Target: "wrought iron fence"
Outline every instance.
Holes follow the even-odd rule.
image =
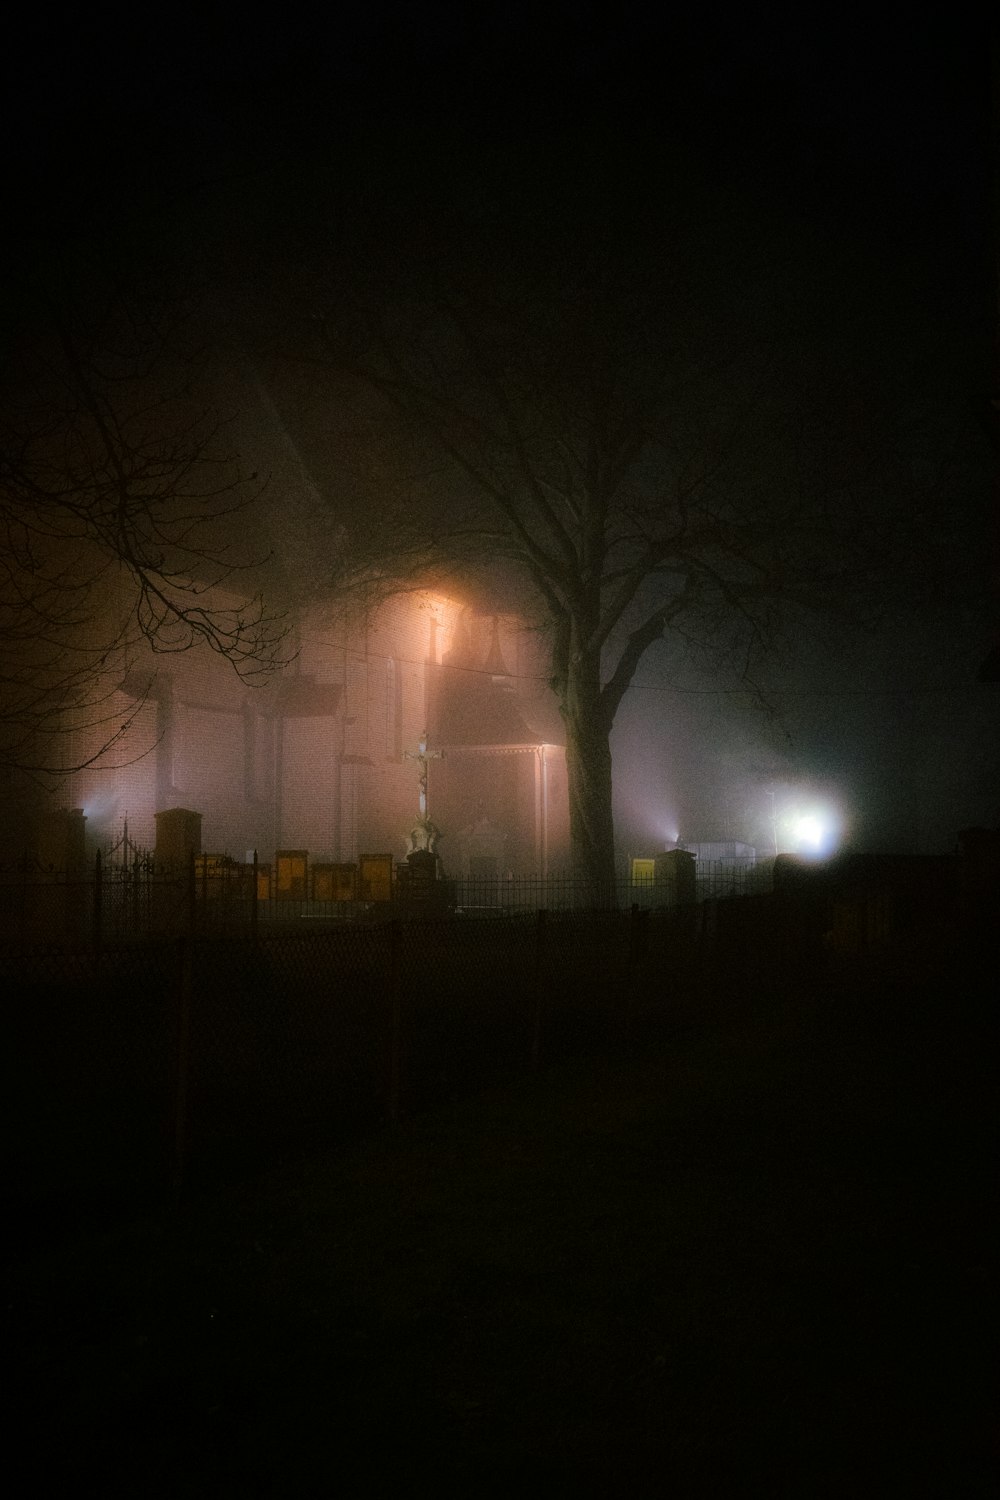
[[[508,877],[504,879],[460,879],[454,882],[454,907],[458,912],[525,911],[566,911],[586,909],[628,910],[632,908],[673,910],[684,903],[675,885],[668,879],[636,879],[616,881],[608,887],[597,889],[569,874],[544,877]],[[714,861],[698,863],[695,870],[694,897],[696,901],[726,899],[730,897],[765,893],[771,890],[772,865],[768,863]]]
[[[623,880],[599,887],[563,873],[549,876],[439,880],[426,887],[394,876],[390,867],[380,883],[346,878],[350,867],[317,866],[318,876],[303,886],[282,890],[268,866],[242,863],[222,855],[196,855],[180,870],[157,867],[153,854],[130,839],[127,827],[116,843],[98,853],[88,869],[57,870],[27,859],[0,869],[0,949],[23,951],[39,946],[100,946],[144,937],[210,933],[253,936],[259,929],[319,927],[386,920],[395,915],[453,916],[460,918],[584,911],[672,910],[683,903],[682,894],[667,880]],[[719,862],[697,867],[693,899],[703,901],[758,894],[771,889],[771,865],[736,865]],[[327,878],[334,868],[343,878]]]

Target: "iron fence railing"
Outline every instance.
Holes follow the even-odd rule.
[[[643,909],[673,909],[684,902],[684,896],[670,880],[618,880],[609,886],[597,888],[571,875],[556,875],[545,877],[508,877],[504,879],[459,879],[454,882],[454,909],[461,911],[517,911],[598,909],[627,910],[636,905]],[[765,892],[771,889],[771,865],[735,865],[720,861],[696,866],[693,898],[698,901]]]
[[[0,949],[23,951],[39,946],[101,945],[146,937],[202,933],[252,934],[260,927],[313,927],[390,919],[393,915],[522,916],[544,910],[552,912],[672,909],[693,898],[666,881],[621,880],[602,886],[570,876],[441,879],[423,887],[399,875],[370,888],[363,880],[315,880],[283,891],[270,877],[270,867],[238,863],[223,856],[194,856],[182,870],[158,868],[152,855],[131,842],[126,831],[116,844],[98,854],[87,868],[57,870],[26,859],[0,869]],[[769,891],[771,865],[735,866],[720,862],[697,867],[693,895],[697,902]]]

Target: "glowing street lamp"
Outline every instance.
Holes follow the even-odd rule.
[[[819,852],[824,842],[825,830],[823,824],[814,813],[798,818],[795,828],[795,837],[798,844],[813,852]]]
[[[782,810],[778,807],[776,793],[768,788],[772,842],[776,856],[779,851],[793,852],[806,859],[820,859],[830,856],[838,846],[842,832],[843,815],[834,803],[827,801],[810,802],[804,799]]]

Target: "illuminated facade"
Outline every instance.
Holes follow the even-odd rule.
[[[266,861],[279,849],[308,850],[311,861],[350,862],[374,851],[404,859],[419,812],[419,769],[413,758],[425,734],[433,757],[428,762],[428,814],[443,834],[437,849],[446,874],[545,875],[568,865],[568,812],[561,721],[549,690],[540,638],[512,616],[483,614],[463,601],[409,587],[349,627],[332,609],[314,604],[294,621],[292,663],[262,685],[251,686],[209,648],[114,658],[92,724],[75,728],[59,748],[60,764],[82,765],[113,740],[96,765],[69,775],[51,795],[17,774],[0,786],[0,863],[57,847],[38,831],[56,808],[84,810],[88,852],[115,844],[128,821],[129,838],[142,848],[155,848],[157,814],[180,807],[201,815],[201,850],[243,860],[254,850]],[[261,382],[250,377],[223,393],[222,406],[239,414],[227,427],[243,471],[266,475],[267,506],[255,514],[262,552],[277,557],[286,593],[294,595],[303,579],[317,598],[325,548],[337,546],[337,533],[295,446]],[[96,641],[113,639],[134,605],[126,575],[117,600],[112,575],[88,623]],[[203,601],[233,608],[237,600]]]
[[[478,614],[459,602],[424,592],[408,592],[386,602],[363,626],[348,631],[322,608],[313,608],[298,622],[294,663],[262,686],[247,686],[223,660],[204,649],[150,657],[134,665],[107,706],[110,722],[127,726],[104,764],[71,774],[47,804],[84,810],[88,850],[113,845],[128,820],[129,835],[140,847],[155,847],[155,814],[180,806],[201,814],[201,850],[243,860],[255,850],[265,862],[279,849],[307,849],[311,862],[354,862],[364,853],[382,852],[403,860],[418,813],[420,771],[414,757],[425,733],[429,743],[427,811],[443,835],[437,848],[447,875],[521,876],[547,874],[568,865],[568,819],[564,752],[559,743],[559,715],[545,685],[537,638],[512,617]],[[77,734],[72,754],[80,762],[108,738],[108,721]],[[7,856],[20,852],[31,832],[22,828]]]

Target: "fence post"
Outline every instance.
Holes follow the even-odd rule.
[[[389,924],[390,958],[389,978],[390,1000],[390,1041],[388,1114],[391,1125],[399,1124],[401,1109],[402,1047],[403,1043],[401,977],[401,930],[399,918],[393,918]]]
[[[29,856],[25,849],[20,862],[20,872],[21,876],[20,891],[18,931],[19,937],[19,950],[22,960],[26,952],[27,942],[27,876]]]
[[[130,909],[129,918],[133,934],[138,935],[140,927],[141,898],[140,894],[141,856],[133,843],[131,847],[131,868],[126,867],[128,878],[128,890],[130,901]],[[128,857],[129,850],[125,849]]]
[[[99,968],[101,960],[103,933],[103,874],[101,849],[97,849],[95,856],[95,866],[92,915],[92,938],[93,960],[95,969]]]
[[[195,855],[192,849],[188,854],[187,880],[188,928],[191,934],[195,933],[197,922],[197,895]]]
[[[191,1005],[193,941],[189,935],[179,939],[178,952],[177,1003],[171,1130],[171,1189],[174,1201],[178,1199],[184,1187],[187,1159],[187,1125],[190,1057]]]
[[[624,1003],[622,1013],[622,1028],[623,1036],[627,1040],[630,1032],[633,994],[633,988],[640,955],[641,937],[641,922],[642,914],[638,903],[632,903],[630,908],[629,925],[629,938]]]
[[[256,950],[258,943],[258,854],[256,847],[253,852],[251,901],[250,908],[250,916],[251,938],[252,947]]]
[[[540,908],[537,914],[536,935],[534,961],[533,1007],[531,1053],[531,1070],[537,1072],[540,1065],[542,1028],[543,990],[543,967],[547,913],[545,908]]]

